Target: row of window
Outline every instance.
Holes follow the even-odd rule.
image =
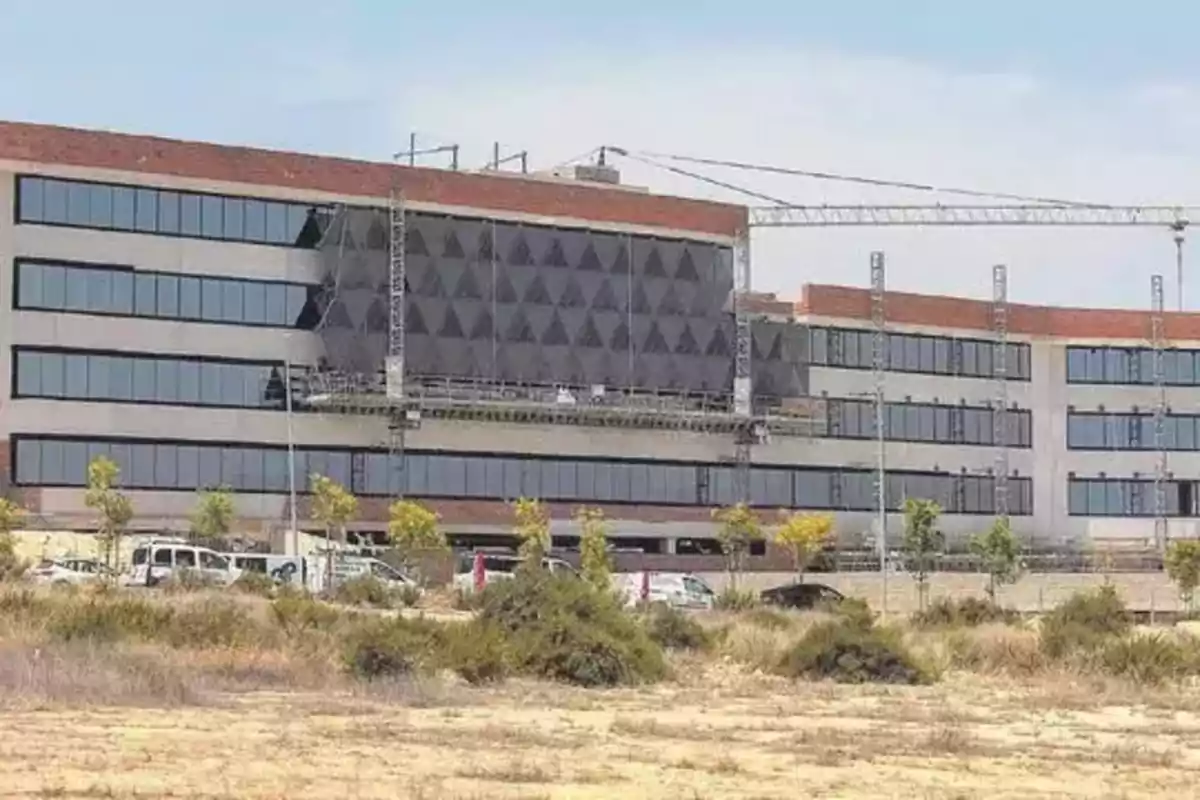
[[[1069,449],[1090,450],[1156,450],[1155,421],[1153,414],[1137,413],[1072,412],[1067,415],[1067,444]],[[1200,416],[1187,414],[1170,414],[1163,419],[1163,440],[1165,449],[1173,451],[1200,451]]]
[[[244,325],[312,329],[318,320],[313,298],[317,287],[301,284],[218,277],[200,277],[164,272],[135,271],[121,268],[27,260],[17,260],[16,265],[15,308]]]
[[[891,441],[976,445],[996,445],[994,424],[996,412],[989,408],[920,403],[886,403],[884,422],[884,437]],[[875,406],[872,400],[849,399],[831,400],[827,402],[827,429],[830,437],[862,439],[875,438]],[[1027,410],[1009,410],[1005,421],[1007,429],[1007,443],[1009,447],[1028,448],[1032,443],[1031,412]]]
[[[712,506],[736,502],[734,467],[687,463],[615,461],[598,459],[416,453],[406,453],[402,468],[385,452],[299,448],[295,470],[302,490],[306,475],[327,474],[363,496],[388,496],[403,493],[411,496],[508,500],[523,496],[562,501]],[[197,489],[221,485],[243,492],[285,492],[288,487],[287,448],[193,443],[15,437],[14,448],[14,477],[20,485],[83,486],[88,462],[99,455],[111,458],[122,468],[121,485],[132,489]],[[875,473],[856,469],[754,467],[751,476],[750,500],[756,506],[869,511],[875,507]],[[948,513],[988,514],[994,510],[992,477],[979,475],[894,472],[887,476],[887,503],[897,511],[908,496],[936,499]],[[1027,515],[1032,512],[1032,487],[1029,477],[1009,479],[1011,514]]]
[[[1153,479],[1146,478],[1073,478],[1069,479],[1068,504],[1069,515],[1082,516],[1137,517],[1157,517],[1157,511]],[[1200,517],[1200,482],[1193,480],[1169,480],[1164,482],[1165,511],[1168,516],[1189,517]]]
[[[1083,384],[1118,384],[1155,385],[1154,350],[1143,347],[1094,347],[1072,346],[1067,348],[1067,382]],[[1171,349],[1162,351],[1162,380],[1165,385],[1188,386],[1200,386],[1200,350]]]
[[[986,340],[885,332],[883,359],[885,368],[890,371],[966,377],[994,378],[1000,366],[994,361],[999,344]],[[861,329],[813,327],[810,334],[810,358],[813,365],[861,369],[871,369],[874,365],[874,331]],[[1008,343],[1003,371],[1010,380],[1030,380],[1030,346],[1026,343]]]
[[[282,363],[233,361],[199,358],[14,348],[14,397],[27,397],[258,409],[283,409],[284,404]]]
[[[17,176],[17,218],[18,223],[36,223],[263,244],[312,247],[319,237],[315,220],[309,225],[312,204],[255,199],[111,184],[25,176]]]

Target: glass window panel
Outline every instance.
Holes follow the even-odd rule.
[[[428,494],[428,457],[423,455],[406,454],[405,474],[407,493],[419,495]]]
[[[24,262],[18,262],[18,307],[36,308],[43,306],[43,267],[39,264]]]
[[[93,399],[113,399],[113,361],[112,357],[105,355],[90,355],[88,359],[88,398]]]
[[[325,474],[345,487],[351,487],[352,483],[351,456],[346,452],[329,452],[327,456],[326,466],[327,470]],[[459,480],[464,480],[465,476],[461,458],[457,460],[460,462],[458,469]]]
[[[42,483],[41,463],[42,459],[42,443],[37,440],[22,439],[17,441],[16,450],[15,479],[18,484],[28,485]]]
[[[180,220],[179,231],[182,235],[191,236],[200,236],[202,232],[201,215],[201,199],[198,195],[186,194],[180,194]]]
[[[298,327],[298,322],[307,299],[307,290],[304,286],[288,284],[287,289],[287,296],[286,323],[288,327]]]
[[[74,398],[84,399],[88,397],[88,358],[84,355],[66,355],[64,360],[65,378],[65,385],[64,396]]]
[[[976,343],[973,341],[961,341],[961,356],[962,362],[959,374],[966,376],[977,376],[979,368]]]
[[[935,408],[928,406],[922,406],[918,408],[918,417],[917,438],[921,441],[931,442],[935,441],[934,430],[934,418]]]
[[[613,476],[615,465],[607,462],[601,462],[593,464],[594,498],[598,501],[617,499],[613,486]]]
[[[176,234],[181,233],[181,199],[179,193],[167,191],[158,191],[158,232],[165,234]]]
[[[931,373],[935,372],[935,339],[932,337],[920,337],[918,341],[919,347],[919,363],[918,367],[919,371],[926,373]]]
[[[288,244],[287,231],[287,207],[284,203],[272,202],[266,202],[266,242],[273,244]]]
[[[253,242],[266,242],[266,212],[264,203],[257,200],[246,200],[244,206],[244,235],[247,240]]]
[[[65,483],[63,471],[63,442],[54,440],[50,440],[42,442],[41,457],[41,481],[46,484],[53,485]]]
[[[18,182],[18,219],[22,222],[41,222],[44,214],[44,180],[34,177],[19,177]]]
[[[794,477],[794,494],[797,507],[805,508],[827,509],[832,507],[831,486],[830,476],[828,472],[820,470],[803,470],[796,473]]]
[[[200,198],[201,204],[201,235],[205,238],[218,239],[223,238],[224,203],[222,197],[205,195]]]
[[[262,491],[265,487],[264,464],[264,452],[258,448],[246,448],[242,454],[243,461],[242,468],[242,488],[246,491]]]
[[[178,391],[177,398],[180,403],[189,404],[198,404],[201,400],[201,374],[200,363],[196,361],[180,360],[177,367]]]
[[[243,283],[235,280],[223,281],[222,294],[222,307],[221,320],[233,323],[240,322],[243,317]]]
[[[260,282],[248,282],[243,284],[243,311],[242,322],[250,324],[263,324],[267,323],[266,298],[266,285]]]
[[[179,488],[177,453],[175,446],[159,444],[154,446],[154,484],[156,488],[170,489]],[[182,488],[191,488],[186,486]]]
[[[238,198],[224,198],[224,209],[223,213],[224,221],[224,238],[236,241],[244,240],[244,209],[245,201]]]
[[[289,490],[289,477],[287,451],[273,448],[264,451],[263,458],[264,489],[268,491],[283,492]]]
[[[465,495],[473,497],[486,497],[486,472],[485,467],[486,459],[478,458],[466,458],[466,482]]]
[[[136,212],[136,189],[128,187],[114,187],[112,191],[112,225],[116,230],[131,231],[135,230]],[[94,194],[93,201],[93,206],[97,200]]]
[[[181,319],[197,320],[202,319],[202,309],[201,300],[202,296],[200,279],[191,277],[179,277],[179,315]]]
[[[87,224],[92,227],[107,229],[113,227],[114,215],[113,188],[105,186],[91,186],[89,194],[89,212]]]
[[[892,334],[887,338],[889,339],[888,358],[888,369],[895,371],[903,371],[906,369],[905,362],[905,353],[906,343],[909,337],[902,334]],[[869,344],[869,341],[865,341],[864,344]],[[868,364],[864,363],[864,367]]]
[[[157,316],[161,318],[177,318],[180,312],[179,289],[179,278],[174,275],[156,275],[157,295]]]
[[[157,230],[159,210],[158,205],[158,192],[153,189],[140,188],[136,190],[135,201],[134,229],[140,232],[153,232]]]
[[[64,309],[66,300],[66,271],[64,267],[56,265],[44,265],[42,269],[42,294],[43,308],[54,310]]]
[[[112,271],[105,269],[90,269],[83,271],[86,282],[86,305],[88,310],[95,312],[110,312],[112,304]]]
[[[133,313],[134,303],[134,273],[130,271],[119,271],[111,273],[111,287],[112,291],[110,311],[115,314],[129,315]]]
[[[40,354],[41,368],[41,384],[42,396],[59,398],[64,396],[65,388],[65,365],[63,357],[59,354],[48,353]]]
[[[90,225],[91,186],[83,183],[68,183],[67,188],[67,222],[72,225],[85,226]]]
[[[199,402],[205,405],[222,405],[222,400],[221,386],[222,382],[222,365],[211,363],[201,363],[199,367],[200,373],[200,397]]]
[[[294,244],[298,239],[307,221],[308,210],[305,206],[297,204],[289,204],[287,212],[287,244]]]
[[[200,318],[209,321],[220,321],[222,317],[221,305],[222,295],[222,281],[210,278],[204,278],[201,282],[201,297],[202,301]]]
[[[828,363],[828,331],[824,328],[810,328],[810,355],[811,363],[822,365]]]
[[[130,446],[131,469],[124,473],[125,484],[130,487],[150,488],[154,486],[155,472],[155,445],[149,444],[136,444]]]
[[[204,486],[200,481],[199,447],[184,445],[176,447],[177,473],[177,484],[179,489],[198,489]]]
[[[141,317],[156,317],[157,289],[157,282],[154,274],[146,273],[136,273],[134,279],[134,314]]]
[[[132,358],[133,389],[133,400],[141,402],[151,402],[156,400],[156,361],[148,358]]]
[[[215,488],[222,485],[221,470],[221,448],[213,446],[203,446],[198,449],[198,480],[200,488]]]
[[[155,372],[156,378],[155,398],[158,402],[169,403],[179,403],[179,370],[180,362],[172,359],[157,359]]]
[[[483,460],[485,468],[485,486],[484,497],[496,499],[504,499],[504,459],[487,458]],[[577,490],[581,499],[591,499],[594,488],[594,480],[592,467],[590,463],[582,462],[577,469]]]
[[[220,404],[224,406],[238,407],[244,405],[245,387],[244,372],[240,365],[234,364],[220,364],[219,368],[220,378]]]
[[[636,502],[653,502],[650,492],[650,485],[649,465],[643,464],[627,464],[622,466],[628,474],[629,484],[629,493],[627,499]]]
[[[45,180],[44,185],[44,211],[43,218],[45,222],[55,224],[65,224],[68,220],[68,187],[66,182],[55,180]]]
[[[65,311],[88,311],[88,288],[86,274],[88,270],[65,268],[64,273],[65,299]]]
[[[40,354],[33,351],[18,351],[16,355],[17,364],[16,375],[16,387],[15,396],[26,396],[35,397],[41,395],[42,391],[41,382],[41,367],[42,359]]]
[[[264,283],[265,298],[264,302],[265,308],[265,323],[272,325],[284,326],[288,325],[287,308],[287,285],[276,283]]]
[[[905,336],[905,343],[904,368],[907,371],[918,371],[920,368],[920,360],[921,342],[924,337],[914,336]]]
[[[244,481],[244,465],[243,452],[240,448],[232,447],[222,447],[220,453],[221,485],[240,491],[245,488]]]

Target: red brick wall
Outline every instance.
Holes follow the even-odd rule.
[[[0,158],[51,165],[58,164],[382,198],[388,195],[397,176],[408,198],[413,201],[613,223],[623,223],[730,236],[745,225],[747,212],[744,207],[581,184],[466,173],[441,169],[397,167],[389,164],[125,134],[14,122],[0,122]]]

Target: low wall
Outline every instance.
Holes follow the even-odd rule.
[[[1164,573],[1110,573],[1106,576],[1095,573],[1028,573],[1017,584],[1001,587],[997,598],[1002,605],[1026,612],[1035,612],[1051,608],[1077,591],[1099,587],[1108,578],[1131,609],[1139,611],[1158,611],[1173,612],[1182,610],[1176,590]],[[878,610],[882,605],[884,580],[879,573],[813,573],[805,580],[830,586],[847,595],[864,599]],[[973,573],[935,573],[930,576],[929,595],[931,599],[946,597],[984,596],[987,576]],[[889,611],[908,613],[917,609],[917,592],[915,580],[905,573],[887,575],[887,595]],[[759,572],[740,575],[740,586],[759,590],[794,581],[794,574],[783,572]],[[718,592],[728,584],[728,575],[723,572],[699,572]]]

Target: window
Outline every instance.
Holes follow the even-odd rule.
[[[300,234],[308,218],[309,204],[160,190],[155,188],[52,179],[35,176],[17,176],[17,218],[20,223],[66,225],[86,228],[289,246],[302,246]]]
[[[991,446],[994,438],[993,412],[991,408],[940,405],[936,404],[891,402],[885,409],[885,435],[887,440],[944,444],[965,444]],[[827,404],[827,436],[831,438],[867,439],[876,437],[874,404],[870,401],[853,399],[830,399]],[[1031,411],[1022,409],[1008,409],[1007,425],[1010,432],[1009,446],[1017,448],[1031,447]],[[957,415],[960,422],[957,428],[951,424],[951,415]]]
[[[1069,412],[1067,422],[1067,445],[1069,449],[1090,450],[1156,450],[1154,416],[1146,413],[1123,413]],[[1200,450],[1199,415],[1169,414],[1164,420],[1164,445],[1166,450],[1193,452]]]
[[[14,299],[14,308],[213,322],[236,325],[313,328],[315,315],[304,313],[316,289],[298,284],[229,278],[199,278],[172,273],[132,270],[105,266],[17,260],[18,291]]]
[[[734,501],[733,469],[723,465],[629,462],[596,459],[544,458],[486,454],[408,452],[401,470],[384,451],[296,449],[297,490],[307,491],[308,474],[326,474],[362,496],[392,496],[394,481],[400,478],[405,494],[417,497],[477,497],[501,500],[533,494],[581,502],[638,502],[669,505],[724,505]],[[286,447],[157,441],[152,443],[16,436],[14,475],[18,484],[83,486],[88,458],[107,453],[121,466],[124,488],[192,491],[224,484],[239,492],[286,492],[289,479]],[[752,467],[752,502],[765,508],[791,507],[870,511],[875,507],[875,472],[845,467]],[[889,507],[897,511],[905,497],[921,496],[937,500],[950,513],[991,513],[993,488],[991,477],[895,471],[888,476]],[[1010,477],[1010,512],[1018,516],[1032,513],[1032,489],[1029,477]]]
[[[993,378],[993,354],[998,345],[993,341],[893,333],[886,336],[884,355],[886,368],[890,371],[986,378]],[[869,330],[809,327],[811,364],[857,369],[873,368],[873,333]],[[1005,370],[1009,380],[1030,380],[1030,349],[1027,343],[1010,343],[1006,352]]]
[[[1149,385],[1153,383],[1154,367],[1154,352],[1148,348],[1103,347],[1091,348],[1074,346],[1066,348],[1066,367],[1068,383],[1131,385]],[[1168,385],[1191,386],[1200,385],[1200,350],[1165,350],[1163,354],[1163,380]]]

